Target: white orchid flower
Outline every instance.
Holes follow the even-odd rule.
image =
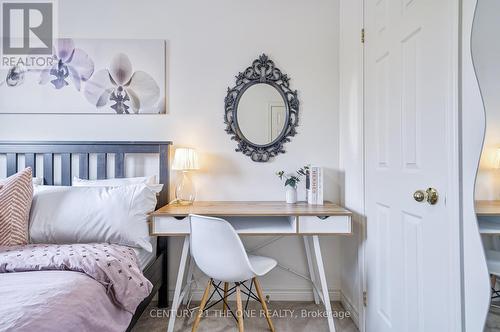
[[[84,94],[87,100],[98,108],[102,108],[111,102],[115,104],[109,106],[119,114],[128,114],[131,107],[134,113],[139,113],[141,109],[153,106],[160,97],[160,88],[154,79],[147,73],[143,71],[134,71],[131,62],[127,55],[120,53],[114,57],[109,68],[98,71],[93,76],[85,85]]]

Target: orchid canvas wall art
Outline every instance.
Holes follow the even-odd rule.
[[[166,53],[164,40],[78,39],[65,38],[56,40],[52,57],[54,61],[47,68],[27,69],[20,65],[7,69],[0,70],[0,113],[63,113],[86,114],[166,114]]]

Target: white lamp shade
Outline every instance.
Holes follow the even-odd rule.
[[[199,166],[197,154],[195,150],[191,148],[177,148],[175,151],[174,159],[172,167],[173,170],[179,170],[184,171],[191,170],[195,170],[199,169]]]

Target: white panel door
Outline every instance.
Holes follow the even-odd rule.
[[[365,0],[365,128],[367,236],[366,249],[367,331],[385,332],[422,331],[457,331],[461,330],[459,223],[458,194],[459,179],[457,138],[458,114],[457,108],[458,34],[458,0]],[[414,191],[434,187],[439,193],[438,204],[432,205],[426,201],[418,202],[413,197]]]
[[[269,119],[270,117],[269,124],[268,137],[268,141],[271,142],[278,138],[282,131],[285,123],[285,107],[280,103],[271,103],[269,106]]]

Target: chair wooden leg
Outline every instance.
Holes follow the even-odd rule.
[[[209,295],[212,282],[212,279],[210,279],[204,292],[200,305],[197,315],[193,324],[192,331],[193,332],[195,332],[198,328],[203,312],[205,306]]]
[[[227,311],[227,304],[226,304],[228,300],[227,298],[228,288],[228,282],[225,282],[224,285],[224,295],[223,308],[223,312],[226,313]]]
[[[238,284],[236,284],[236,292],[237,310],[236,314],[237,316],[238,324],[238,328],[239,332],[244,332],[243,313],[242,303],[240,285]]]
[[[273,332],[275,331],[271,318],[269,314],[268,308],[264,298],[261,286],[256,276],[253,280],[256,287],[257,293],[264,311],[266,319],[268,323],[270,330]]]
[[[491,288],[494,289],[495,289],[497,279],[496,275],[490,275],[490,280]]]

